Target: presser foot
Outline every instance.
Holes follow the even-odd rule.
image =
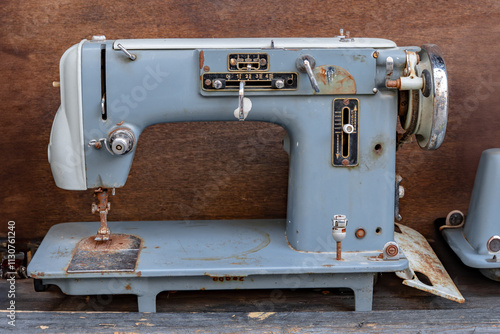
[[[401,232],[395,232],[395,240],[399,245],[409,262],[409,267],[403,271],[397,271],[396,275],[403,279],[403,284],[459,303],[464,303],[465,300],[444,267],[427,241],[420,233],[406,226],[395,223]]]
[[[107,225],[107,215],[110,210],[110,204],[108,201],[108,190],[104,188],[99,188],[95,190],[95,195],[98,199],[98,203],[92,203],[92,213],[99,212],[100,218],[100,227],[97,232],[96,237],[93,239],[96,241],[106,241],[110,240],[110,236],[111,232]]]
[[[98,231],[94,239],[96,241],[106,241],[110,240],[110,234],[111,236],[110,229],[106,227],[101,227]]]

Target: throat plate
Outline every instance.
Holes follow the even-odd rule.
[[[103,272],[124,271],[126,272],[135,270],[142,243],[142,240],[136,236],[124,234],[112,234],[109,241],[94,241],[95,236],[91,236],[83,239],[78,243],[70,263],[67,270],[68,273],[89,272]]]

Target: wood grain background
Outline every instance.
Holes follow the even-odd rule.
[[[447,66],[450,84],[450,110],[447,136],[441,149],[435,152],[422,151],[416,143],[406,145],[398,155],[398,171],[403,177],[407,196],[400,202],[403,222],[430,237],[434,234],[433,221],[454,209],[467,210],[477,164],[482,150],[500,146],[500,42],[500,2],[496,0],[467,2],[426,0],[416,1],[245,1],[162,1],[30,0],[23,1],[1,0],[0,5],[0,99],[1,160],[0,165],[0,234],[6,230],[8,220],[15,220],[18,239],[41,238],[53,224],[69,221],[94,221],[98,217],[91,214],[92,191],[76,192],[58,189],[53,182],[46,151],[52,121],[60,102],[59,89],[52,87],[52,81],[58,80],[60,57],[68,47],[91,35],[104,34],[109,39],[128,38],[291,37],[330,37],[338,34],[338,28],[348,29],[353,37],[375,37],[391,39],[401,46],[434,43],[442,48]],[[109,220],[143,220],[204,219],[285,217],[288,167],[287,154],[280,148],[284,130],[274,125],[246,122],[242,123],[188,123],[155,125],[143,133],[128,182],[113,199]]]

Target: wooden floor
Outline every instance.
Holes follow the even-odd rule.
[[[354,302],[350,291],[335,289],[268,290],[164,292],[158,296],[157,305],[158,313],[137,313],[136,297],[130,296],[66,296],[56,287],[51,287],[48,291],[37,293],[33,291],[31,279],[17,281],[16,301],[17,309],[16,330],[23,333],[39,332],[52,333],[134,332],[164,332],[169,331],[179,333],[236,333],[248,331],[263,333],[371,332],[382,333],[487,333],[500,332],[500,282],[494,282],[484,277],[476,270],[465,267],[441,240],[431,241],[431,244],[466,299],[466,304],[458,304],[402,285],[400,280],[393,274],[385,274],[380,276],[375,286],[373,312],[353,312]],[[0,285],[0,330],[8,328],[6,306],[7,285],[4,280]]]

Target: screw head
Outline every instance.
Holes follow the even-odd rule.
[[[394,242],[391,242],[387,243],[384,249],[385,254],[389,257],[394,257],[398,255],[399,251],[399,247]]]
[[[487,243],[487,247],[488,251],[492,253],[496,253],[500,252],[500,237],[495,235],[490,238]]]
[[[215,89],[219,89],[222,88],[223,85],[221,80],[216,79],[216,80],[213,81],[213,86]]]
[[[464,215],[461,211],[457,210],[454,210],[449,213],[446,218],[446,224],[450,226],[457,226],[461,225],[464,221]]]

